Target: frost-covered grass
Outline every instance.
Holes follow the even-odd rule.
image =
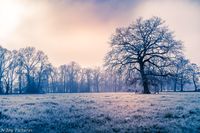
[[[33,95],[18,95],[0,96],[0,132],[33,132],[38,133],[42,132],[47,133],[59,133],[63,132],[76,133],[86,132],[84,133],[106,132],[110,133],[119,132],[125,133],[126,132],[168,132],[172,133],[176,132],[181,133],[186,132],[190,133],[195,132],[200,132],[200,93],[164,93],[157,95],[152,94],[150,95],[145,95],[129,93],[101,93],[97,94],[93,93],[91,94],[55,94]]]

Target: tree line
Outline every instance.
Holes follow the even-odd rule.
[[[0,94],[27,94],[50,93],[67,93],[90,92],[106,92],[123,91],[123,87],[126,86],[121,77],[113,72],[106,72],[98,67],[93,69],[91,68],[82,68],[78,63],[74,62],[67,64],[62,65],[58,67],[54,67],[48,60],[47,55],[43,52],[33,47],[29,47],[23,48],[16,50],[11,51],[7,49],[0,46]]]
[[[200,73],[198,65],[190,62],[184,55],[182,51],[183,43],[174,39],[174,33],[170,31],[163,20],[158,17],[153,17],[144,21],[142,18],[137,19],[134,23],[127,27],[121,28],[117,28],[111,39],[111,49],[105,57],[105,62],[104,67],[90,68],[83,68],[78,63],[74,62],[55,67],[48,61],[48,57],[44,52],[32,47],[20,48],[22,49],[11,51],[0,46],[0,94],[22,94],[55,93],[68,93],[91,92],[107,92],[130,91],[142,92],[148,94],[152,92],[167,91],[199,91],[199,79]]]

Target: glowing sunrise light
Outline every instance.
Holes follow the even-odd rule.
[[[13,0],[14,1],[8,0],[2,0],[0,6],[0,19],[1,17],[0,26],[0,37],[1,39],[4,38],[8,37],[11,32],[16,28],[20,21],[22,17],[23,9],[24,9],[23,5],[18,2]]]

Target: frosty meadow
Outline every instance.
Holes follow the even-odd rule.
[[[199,93],[183,93],[162,93],[158,95],[150,94],[150,96],[130,93],[92,93],[70,94],[53,94],[31,95],[17,95],[1,96],[0,129],[19,129],[30,130],[35,133],[45,132],[52,133],[59,133],[63,132],[70,133],[93,133],[97,132],[116,133],[124,132],[131,133],[156,132],[169,133],[173,132],[182,133],[198,133],[200,129],[200,97]]]

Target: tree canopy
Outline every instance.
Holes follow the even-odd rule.
[[[105,59],[106,63],[105,65],[109,68],[127,72],[133,71],[139,72],[144,90],[142,91],[147,94],[150,93],[149,88],[150,81],[150,77],[155,76],[164,76],[164,74],[159,72],[162,67],[167,73],[167,69],[170,65],[172,61],[177,55],[182,53],[182,45],[181,41],[174,40],[174,35],[164,23],[165,23],[161,18],[157,17],[153,17],[144,21],[141,17],[132,24],[127,27],[121,28],[117,28],[115,33],[112,37],[111,42],[111,49],[108,53]]]

